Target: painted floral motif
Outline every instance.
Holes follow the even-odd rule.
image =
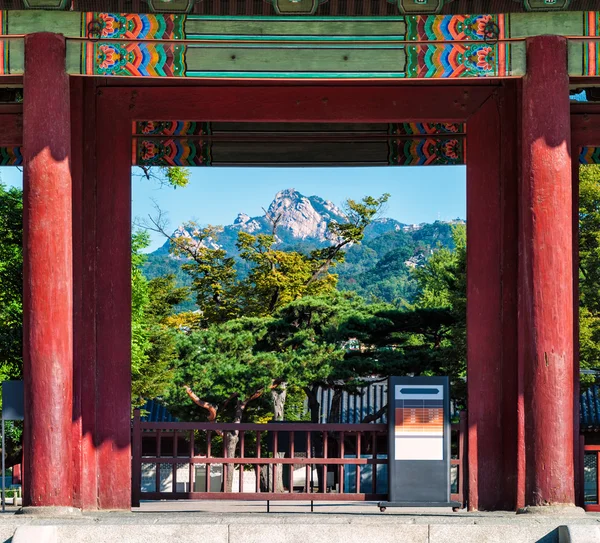
[[[85,73],[92,75],[114,76],[161,77],[185,77],[185,46],[168,43],[155,43],[133,42],[124,43],[106,42],[86,43],[86,60]]]
[[[148,140],[142,139],[137,141],[137,150],[134,157],[136,165],[155,166],[207,166],[211,164],[211,155],[209,143],[201,140],[176,139],[155,140]]]
[[[452,140],[442,140],[440,143],[441,156],[445,157],[446,159],[455,163],[458,163],[458,161],[461,157],[462,151],[462,146],[459,140],[454,139]]]
[[[389,164],[393,165],[456,165],[465,163],[464,141],[459,139],[435,138],[424,138],[422,139],[400,139],[390,142]]]
[[[107,45],[102,45],[98,47],[97,58],[97,64],[101,70],[111,70],[118,63],[117,58],[119,54],[115,48]]]
[[[407,41],[416,40],[420,41],[435,40],[451,41],[462,40],[476,40],[481,41],[487,39],[486,34],[492,24],[498,26],[504,16],[502,15],[478,14],[476,15],[447,15],[425,16],[410,16],[406,18],[407,29],[406,34]]]
[[[136,124],[135,130],[135,134],[148,135],[182,136],[187,135],[203,135],[211,133],[210,123],[203,122],[183,121],[141,121]]]
[[[490,27],[495,27],[501,40],[504,36],[504,15],[459,15],[419,16],[407,17],[406,40],[426,42],[432,40],[445,43],[410,45],[406,49],[406,65],[407,77],[418,78],[449,78],[506,75],[507,69],[507,45],[503,43],[481,43],[489,40]],[[468,44],[454,42],[471,40],[478,43]]]
[[[470,30],[473,35],[484,38],[489,24],[491,22],[493,22],[491,15],[482,15],[475,18],[471,24]]]
[[[484,47],[484,48],[477,50],[477,65],[481,70],[490,71],[494,68],[494,55],[493,51],[491,47]]]
[[[415,135],[422,134],[427,135],[444,134],[464,132],[466,127],[461,123],[392,123],[389,128],[389,134],[394,135]]]
[[[119,75],[127,65],[133,61],[132,55],[127,51],[126,47],[120,46],[116,44],[101,44],[96,47],[95,63],[98,71],[96,72],[105,75]]]
[[[125,21],[124,17],[120,18],[114,14],[100,13],[97,19],[97,23],[99,23],[99,33],[102,38],[112,38],[123,35],[126,32],[122,31]]]
[[[88,13],[84,15],[85,35],[92,37],[103,39],[181,39],[185,37],[184,29],[185,15],[149,14],[129,14],[107,13]]]
[[[151,141],[146,140],[141,142],[138,157],[139,157],[138,164],[149,164],[154,163],[159,155],[159,150],[156,144]]]

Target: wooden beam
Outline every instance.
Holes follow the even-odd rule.
[[[467,378],[469,415],[469,509],[474,510],[497,510],[503,508],[504,475],[503,470],[502,393],[502,308],[503,302],[502,265],[502,232],[499,226],[502,221],[501,188],[501,121],[497,99],[487,102],[467,124],[467,131],[473,141],[469,141],[469,158],[467,162],[467,236],[468,242],[467,263]]]
[[[95,261],[96,321],[95,331],[96,351],[96,371],[95,442],[97,454],[98,508],[112,510],[129,510],[131,503],[131,431],[130,426],[131,410],[131,123],[124,108],[105,100],[97,100],[96,116],[96,184]]]
[[[196,119],[206,121],[289,122],[463,122],[483,104],[494,92],[494,87],[445,87],[441,86],[409,87],[403,85],[391,86],[360,86],[346,87],[321,85],[280,87],[262,86],[238,87],[229,86],[217,87],[181,87],[103,88],[101,99],[125,105],[131,120],[147,120]]]
[[[590,108],[587,113],[580,110],[571,111],[571,134],[572,150],[574,154],[578,153],[580,147],[590,146],[591,147],[600,147],[600,108]]]
[[[23,124],[22,113],[12,112],[9,113],[4,111],[4,106],[0,110],[0,147],[18,147],[22,146],[23,140]]]

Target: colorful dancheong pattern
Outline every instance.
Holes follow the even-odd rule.
[[[0,34],[15,37],[0,41],[0,75],[23,74],[23,28],[30,22],[40,29],[64,34],[67,39],[69,73],[99,76],[278,79],[402,79],[407,78],[430,79],[495,77],[520,77],[526,74],[525,38],[545,32],[559,35],[569,29],[569,71],[571,76],[600,76],[600,11],[565,12],[554,18],[545,18],[545,14],[408,15],[323,18],[308,16],[247,17],[230,15],[216,16],[155,13],[151,14],[128,14],[103,12],[81,13],[80,24],[73,25],[73,13],[54,12],[45,22],[43,13],[7,11],[0,11]]]
[[[133,129],[134,134],[133,145],[133,164],[143,166],[211,166],[211,159],[210,144],[201,137],[210,134],[210,123],[183,121],[144,121],[135,123]]]
[[[239,33],[229,33],[227,25],[215,27],[216,34],[205,34],[217,18],[200,19],[196,16],[156,14],[140,14],[88,13],[82,17],[82,37],[93,40],[84,43],[82,55],[82,72],[89,75],[172,77],[309,78],[315,77],[350,78],[372,77],[421,78],[505,77],[510,75],[508,47],[505,41],[505,15],[461,15],[396,17],[401,34],[371,34],[365,30],[356,30],[356,35],[323,34],[302,33],[302,26],[298,27],[299,35],[293,36],[294,46],[288,43],[290,38],[276,28],[276,22],[261,29],[259,34],[243,35],[243,18],[232,17],[229,22]],[[315,45],[315,39],[347,48],[346,60],[371,52],[374,59],[378,58],[376,51],[397,51],[397,55],[379,66],[344,70],[343,62],[332,64],[321,45]],[[273,62],[273,70],[259,60],[291,47],[298,49],[297,59],[284,63]],[[326,65],[309,62],[311,49]],[[368,24],[378,25],[384,22],[376,18]]]
[[[20,147],[11,147],[13,148],[0,147],[0,166],[19,166],[23,164],[23,160]]]
[[[508,59],[506,43],[496,41],[505,39],[505,15],[480,15],[414,16],[406,17],[407,27],[406,41],[426,42],[430,41],[445,42],[447,43],[417,43],[413,45],[407,45],[407,77],[416,78],[450,78],[496,76],[502,77],[508,75]]]
[[[444,407],[443,386],[431,385],[397,385],[395,392],[395,426],[394,430],[395,444],[395,460],[444,460]]]
[[[185,37],[183,27],[185,17],[181,15],[89,13],[83,15],[83,36],[95,40],[84,44],[83,73],[90,75],[115,76],[162,77],[185,77],[185,45],[171,42],[143,41],[101,41],[105,40],[180,40]]]
[[[584,15],[584,36],[589,37],[598,37],[598,40],[588,40],[582,42],[583,52],[583,58],[582,75],[587,76],[595,76],[600,75],[600,12],[586,12]]]
[[[4,75],[8,73],[7,67],[9,66],[8,59],[8,49],[7,44],[4,40],[0,40],[0,75]],[[0,34],[4,35],[8,34],[6,27],[6,12],[0,10]]]
[[[390,139],[389,165],[403,165],[407,166],[426,165],[461,165],[466,163],[465,125],[458,123],[398,123],[390,125],[389,133],[398,139]]]
[[[580,152],[579,159],[580,164],[600,164],[600,148],[596,147],[583,147]]]

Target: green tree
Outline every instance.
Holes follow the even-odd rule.
[[[160,214],[151,220],[151,227],[166,236],[170,241],[172,254],[185,260],[182,267],[192,278],[192,287],[206,326],[244,316],[269,316],[288,303],[303,296],[320,294],[333,291],[338,277],[330,272],[333,267],[344,260],[346,247],[362,242],[366,228],[389,198],[388,193],[379,198],[366,197],[360,202],[348,199],[346,206],[347,223],[329,223],[329,232],[333,242],[329,247],[314,250],[307,254],[299,251],[284,251],[276,248],[276,232],[280,217],[271,217],[273,232],[269,235],[264,234],[254,235],[241,231],[238,236],[237,246],[241,260],[249,269],[248,276],[239,279],[235,259],[218,246],[219,227],[200,228],[195,222],[189,222],[183,226],[183,230],[174,235],[168,233],[163,219]]]
[[[22,231],[23,217],[22,190],[15,188],[8,188],[0,182],[0,380],[13,379],[20,379],[22,374],[22,298],[23,280]]]
[[[162,185],[169,185],[176,189],[179,187],[186,187],[189,183],[191,173],[189,168],[179,167],[155,166],[141,165],[138,167],[140,172],[138,175],[149,180],[157,181]]]
[[[345,362],[346,368],[353,368],[353,372],[365,374],[369,372],[382,377],[392,375],[450,375],[453,396],[462,406],[466,404],[466,232],[465,225],[454,225],[453,230],[454,249],[439,247],[423,266],[414,269],[413,274],[419,287],[415,305],[404,309],[388,308],[352,318],[345,324],[349,329],[346,333],[356,338],[362,346],[360,350],[348,353]]]
[[[266,318],[241,318],[210,326],[189,335],[181,335],[179,339],[179,358],[170,391],[166,401],[175,414],[183,415],[187,420],[216,420],[217,416],[225,417],[235,423],[240,423],[248,410],[270,390],[281,383],[282,362],[276,353],[263,350],[259,347],[265,337],[270,319]],[[224,446],[229,456],[234,457],[239,438],[239,431],[226,432]],[[227,471],[226,490],[232,491],[233,469]],[[203,410],[194,409],[189,399]]]
[[[600,165],[586,165],[580,167],[579,208],[579,326],[580,359],[581,369],[600,370]],[[591,376],[583,379],[584,384],[592,381]]]
[[[8,188],[0,182],[0,381],[21,379],[23,366],[22,355],[22,319],[23,259],[22,255],[23,217],[22,190],[13,187]],[[21,442],[22,436],[22,422],[7,421],[6,430],[7,467],[21,462],[22,450]]]
[[[146,399],[159,397],[166,393],[172,378],[172,370],[176,356],[176,332],[168,324],[168,319],[174,314],[174,307],[187,298],[188,293],[186,288],[176,288],[174,276],[159,277],[149,281],[145,278],[141,270],[146,256],[141,251],[150,244],[147,232],[136,232],[132,239],[132,405],[141,406]]]

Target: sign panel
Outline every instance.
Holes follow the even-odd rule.
[[[2,420],[24,420],[24,394],[23,381],[4,381],[2,384]]]
[[[382,506],[453,506],[457,505],[450,502],[450,428],[449,405],[449,379],[445,377],[390,377],[388,386],[389,404],[389,502],[385,502]]]
[[[444,460],[444,420],[443,399],[443,386],[395,385],[395,460]]]

